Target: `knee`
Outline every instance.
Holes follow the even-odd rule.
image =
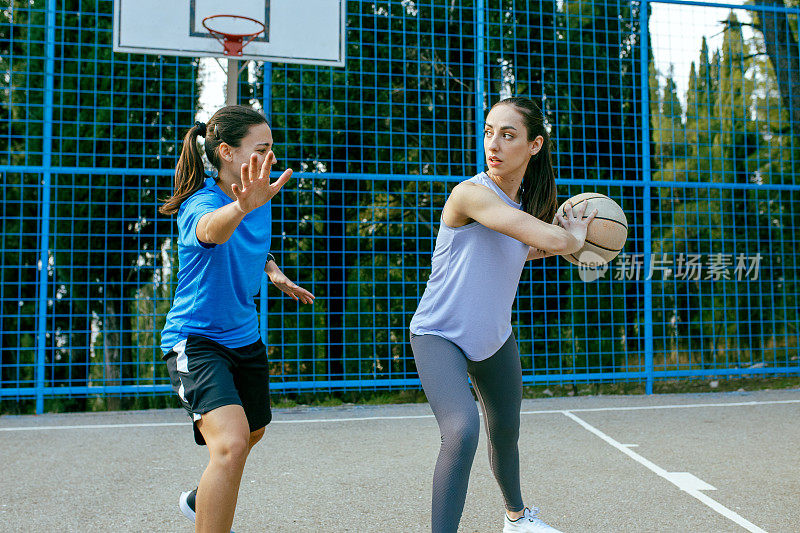
[[[460,417],[450,421],[443,427],[442,434],[442,442],[443,446],[458,448],[461,453],[470,451],[474,452],[477,448],[479,436],[480,426],[477,415],[474,417]]]
[[[210,451],[212,460],[223,464],[223,466],[233,468],[243,468],[245,462],[250,448],[250,439],[248,434],[237,434],[224,435],[214,443]]]
[[[516,445],[519,438],[519,423],[514,423],[513,419],[509,421],[503,421],[496,423],[490,425],[488,433],[489,438],[494,446],[499,445]]]
[[[249,442],[249,447],[252,448],[263,436],[265,432],[265,428],[261,428],[256,430],[250,433]]]

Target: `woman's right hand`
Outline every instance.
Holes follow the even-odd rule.
[[[287,168],[275,183],[270,183],[269,178],[271,167],[277,160],[273,152],[269,151],[260,170],[258,168],[258,156],[252,153],[249,164],[243,164],[241,170],[241,186],[232,183],[232,191],[242,212],[246,214],[267,203],[276,195],[291,176],[293,171]]]
[[[583,216],[588,205],[588,202],[583,202],[583,205],[574,211],[571,203],[569,201],[564,208],[564,215],[558,212],[555,214],[561,226],[580,242],[580,247],[583,247],[588,229],[588,226],[595,217],[598,212],[595,208],[587,218]]]

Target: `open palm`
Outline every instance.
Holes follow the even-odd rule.
[[[271,166],[277,161],[273,152],[269,151],[259,171],[258,164],[258,158],[255,153],[251,155],[250,162],[242,165],[241,170],[241,187],[237,184],[232,184],[232,190],[242,211],[248,213],[270,201],[290,178],[293,171],[288,168],[274,183],[270,183],[269,177]]]

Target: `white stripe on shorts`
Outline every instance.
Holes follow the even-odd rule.
[[[176,363],[177,369],[179,373],[188,373],[188,359],[185,352],[186,340],[182,340],[171,349],[177,354]],[[188,403],[185,396],[185,388],[179,375],[178,378],[181,383],[178,392],[178,394],[184,402]]]
[[[177,356],[176,363],[178,371],[184,373],[188,373],[188,359],[185,353],[186,340],[182,340],[173,347],[172,351],[176,352]]]

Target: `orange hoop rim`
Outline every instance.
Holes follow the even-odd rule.
[[[234,56],[241,56],[243,48],[252,41],[260,34],[264,32],[266,28],[265,24],[257,20],[247,16],[226,14],[218,14],[206,17],[202,21],[203,27],[207,29],[211,35],[219,41],[223,46],[225,55]],[[262,28],[258,31],[239,34],[225,32],[213,29],[207,25],[207,21],[217,18],[224,18],[240,19],[254,22]]]
[[[219,35],[227,39],[241,39],[246,37],[250,37],[254,38],[266,30],[265,24],[253,18],[241,15],[225,14],[218,14],[205,17],[202,21],[202,25],[213,35]],[[233,18],[246,20],[257,23],[261,28],[259,31],[239,34],[223,32],[223,31],[216,30],[208,26],[207,21],[217,18]]]

